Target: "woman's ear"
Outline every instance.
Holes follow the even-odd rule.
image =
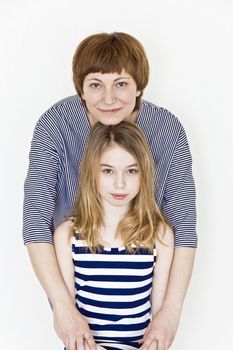
[[[136,93],[136,97],[139,97],[141,93],[142,92],[138,90]]]

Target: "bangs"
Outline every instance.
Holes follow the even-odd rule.
[[[116,33],[108,34],[104,33],[91,35],[82,41],[77,48],[72,63],[74,85],[76,90],[81,98],[83,91],[83,85],[86,75],[99,72],[103,74],[108,73],[114,73],[121,74],[124,69],[135,81],[140,94],[136,99],[136,102],[134,110],[138,110],[140,106],[140,103],[144,88],[145,88],[148,82],[149,74],[149,66],[147,58],[143,48],[139,41],[133,37],[125,33]]]
[[[129,52],[126,52],[125,48],[120,45],[114,45],[110,42],[107,46],[105,42],[104,44],[96,47],[94,44],[92,51],[89,47],[89,52],[87,57],[86,57],[83,69],[83,75],[85,76],[90,73],[94,73],[99,72],[103,74],[108,73],[116,73],[120,74],[124,68],[128,74],[129,74],[133,77],[132,73],[133,73],[136,62],[136,60],[133,65],[132,62],[129,62]]]

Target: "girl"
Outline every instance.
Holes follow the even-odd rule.
[[[80,168],[79,187],[78,193],[71,217],[57,228],[54,235],[55,248],[60,268],[66,285],[76,304],[77,308],[86,320],[93,334],[97,347],[103,347],[107,349],[124,349],[128,350],[140,348],[150,324],[151,320],[161,307],[166,290],[170,267],[173,255],[173,233],[159,209],[155,201],[153,186],[154,173],[152,159],[144,136],[134,123],[123,122],[117,125],[111,126],[96,123],[91,132],[84,157]],[[156,344],[152,343],[151,348],[156,349]],[[65,345],[69,350],[69,339]],[[84,338],[82,343],[88,348]]]

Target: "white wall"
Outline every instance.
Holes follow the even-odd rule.
[[[1,284],[0,291],[0,345],[4,350],[21,349],[28,350],[63,349],[53,330],[52,317],[46,297],[34,275],[21,239],[23,188],[30,142],[35,124],[40,115],[52,104],[62,98],[75,93],[71,77],[71,60],[77,44],[87,35],[98,32],[125,31],[137,37],[143,44],[148,54],[151,68],[150,82],[144,97],[167,108],[180,118],[187,132],[194,160],[194,173],[197,185],[199,246],[194,273],[186,300],[178,333],[172,349],[182,350],[233,349],[232,330],[232,268],[231,253],[233,248],[232,231],[232,152],[233,66],[233,2],[229,0],[149,0],[145,1],[129,0],[106,1],[42,0],[38,1],[22,0],[0,0],[0,81],[1,127],[0,131],[1,173],[1,209],[2,221],[0,253]]]

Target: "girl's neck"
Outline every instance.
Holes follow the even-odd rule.
[[[128,210],[128,205],[124,206],[115,206],[111,204],[105,200],[102,201],[102,206],[104,214],[104,219],[105,225],[108,225],[115,222],[116,226],[127,212]]]
[[[104,206],[104,226],[102,229],[100,233],[101,239],[103,241],[111,246],[112,244],[114,247],[114,243],[118,244],[118,243],[122,241],[120,237],[116,237],[116,235],[117,227],[119,223],[124,216],[128,208],[122,207],[115,207],[108,204]]]

